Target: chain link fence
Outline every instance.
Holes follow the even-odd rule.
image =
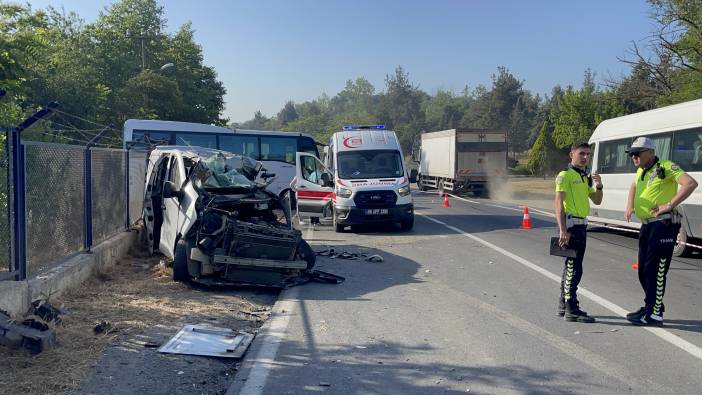
[[[132,149],[128,152],[129,163],[128,161],[129,171],[129,225],[133,225],[142,217],[144,196],[145,178],[148,155],[148,151],[144,150]]]
[[[0,133],[0,279],[6,278],[2,275],[8,275],[8,273],[14,271],[11,258],[11,217],[12,205],[11,203],[12,189],[10,161],[10,156],[8,150],[9,146],[6,132]]]
[[[84,148],[79,146],[31,142],[22,142],[25,147],[26,169],[27,237],[26,241],[27,257],[27,272],[30,277],[50,267],[56,260],[81,251],[84,246],[85,223],[84,218],[85,195],[84,190]]]
[[[92,163],[91,168],[92,224],[93,242],[97,244],[125,228],[126,218],[125,161],[125,152],[121,150],[111,149],[91,148]]]

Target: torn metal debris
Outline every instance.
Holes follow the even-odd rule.
[[[237,332],[227,328],[221,328],[210,326],[206,324],[201,324],[197,325],[186,325],[172,338],[158,350],[161,353],[186,354],[191,355],[210,356],[228,358],[242,358],[254,338],[253,334],[245,332]]]
[[[24,320],[19,324],[9,316],[0,311],[0,344],[12,348],[18,349],[23,348],[33,354],[37,354],[43,351],[54,347],[56,342],[55,332],[48,327],[45,323],[32,319],[28,319]]]

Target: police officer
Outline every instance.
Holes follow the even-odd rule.
[[[642,223],[639,235],[638,267],[638,277],[645,294],[644,305],[638,310],[627,315],[627,320],[636,325],[663,325],[663,299],[667,275],[680,226],[681,215],[674,209],[685,200],[699,184],[677,165],[668,160],[660,160],[655,153],[655,146],[650,138],[638,137],[627,152],[631,157],[634,165],[638,167],[636,177],[629,190],[625,215],[627,222],[631,220],[631,214],[635,212],[636,216]]]
[[[569,154],[571,161],[566,170],[560,172],[556,179],[555,211],[559,229],[559,246],[566,246],[577,251],[576,258],[566,258],[562,276],[557,314],[564,317],[565,321],[591,323],[596,320],[580,309],[577,297],[577,289],[583,273],[582,264],[586,247],[587,218],[590,208],[590,200],[597,205],[601,204],[603,193],[603,187],[600,176],[596,173],[588,174],[586,169],[591,155],[590,147],[587,142],[573,144]]]

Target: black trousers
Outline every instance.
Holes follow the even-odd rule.
[[[680,224],[674,224],[669,220],[662,220],[642,225],[639,236],[638,269],[638,275],[640,283],[645,293],[645,308],[647,314],[661,315],[667,275],[671,263],[673,250],[676,244],[677,235],[680,229]]]
[[[568,229],[570,236],[568,247],[576,250],[577,254],[575,258],[566,258],[564,264],[561,283],[561,298],[566,303],[573,303],[577,301],[577,289],[583,274],[583,267],[582,265],[586,248],[587,230],[587,225],[575,225]]]

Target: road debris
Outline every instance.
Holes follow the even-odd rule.
[[[56,342],[55,332],[49,328],[47,324],[34,319],[26,319],[19,323],[3,312],[0,312],[0,344],[11,348],[18,349],[23,348],[33,354],[37,354],[43,351],[54,347]]]
[[[241,331],[238,332],[228,328],[223,328],[215,327],[205,324],[197,325],[186,325],[172,338],[163,346],[157,350],[161,353],[166,353],[209,356],[228,358],[242,358],[244,354],[253,340],[254,335],[250,333]]]
[[[100,334],[107,333],[113,329],[111,322],[103,321],[94,326],[93,331],[96,334]]]
[[[37,300],[32,302],[33,308],[33,314],[39,317],[46,322],[54,321],[55,324],[60,325],[62,320],[61,316],[69,313],[63,307],[57,308],[53,306],[47,302],[43,300]]]
[[[331,385],[331,383],[327,382],[321,382],[320,381],[319,386],[328,387],[332,386]]]
[[[373,255],[372,255],[366,258],[366,261],[374,263],[379,263],[384,261],[383,257],[377,254]]]

